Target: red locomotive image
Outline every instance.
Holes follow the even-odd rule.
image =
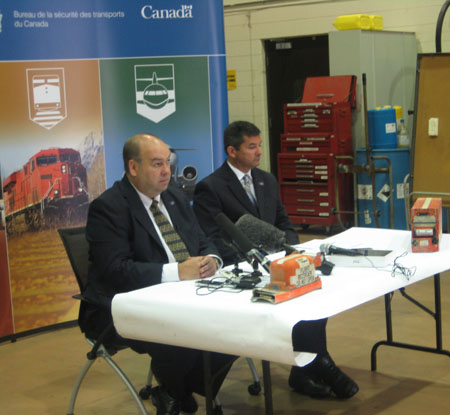
[[[3,183],[3,191],[6,219],[7,234],[17,233],[22,228],[36,230],[44,226],[58,225],[84,219],[86,213],[89,200],[87,189],[87,177],[86,168],[82,165],[79,151],[68,148],[50,148],[39,152],[30,158],[24,166],[7,177]]]

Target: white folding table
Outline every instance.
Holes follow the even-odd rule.
[[[399,347],[404,347],[450,355],[449,351],[442,349],[439,273],[450,269],[450,234],[443,234],[439,252],[429,253],[412,253],[410,247],[411,235],[408,231],[355,227],[327,239],[298,245],[308,252],[315,253],[323,242],[346,248],[366,248],[390,250],[397,254],[397,263],[414,272],[409,278],[400,273],[392,273],[392,263],[383,268],[363,267],[334,267],[330,276],[321,276],[323,288],[276,305],[264,302],[251,302],[252,290],[237,292],[216,291],[207,295],[200,295],[194,281],[187,281],[161,284],[115,296],[112,303],[112,313],[116,330],[123,337],[255,358],[263,360],[264,382],[266,401],[266,414],[272,414],[269,361],[302,366],[310,362],[316,356],[310,353],[293,351],[292,342],[292,329],[301,320],[316,320],[329,317],[384,295],[386,303],[387,340],[377,343],[372,350],[372,370],[376,369],[375,351],[381,344]],[[426,311],[432,313],[436,321],[437,347],[432,348],[393,342],[389,294],[400,289],[405,297],[418,304],[405,293],[405,287],[431,276],[435,278],[436,309],[434,313],[420,305]],[[207,398],[207,414],[212,410]]]

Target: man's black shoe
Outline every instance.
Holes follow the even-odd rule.
[[[308,376],[302,368],[293,366],[291,370],[288,382],[290,387],[294,389],[298,393],[306,395],[316,399],[322,399],[326,398],[331,397],[331,388],[327,385],[323,383],[318,380],[315,380]]]
[[[157,408],[157,415],[179,415],[180,411],[180,405],[178,401],[169,395],[168,391],[164,387],[158,386],[153,388],[151,393],[152,397],[152,401],[153,405]]]
[[[358,385],[348,376],[339,369],[328,354],[326,355],[321,355],[317,356],[312,365],[311,365],[317,375],[321,377],[326,384],[330,386],[332,390],[338,398],[347,399],[351,397],[357,393],[359,389]]]
[[[190,414],[197,412],[198,408],[198,405],[193,395],[191,394],[181,400],[180,405],[181,411]]]

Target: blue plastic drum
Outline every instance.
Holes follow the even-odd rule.
[[[382,109],[374,109],[368,110],[369,141],[371,148],[376,149],[390,149],[397,148],[397,138],[396,119],[395,108],[384,108]]]

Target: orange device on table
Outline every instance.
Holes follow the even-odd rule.
[[[411,245],[412,252],[432,252],[439,251],[439,246],[442,235],[442,198],[418,198],[411,209],[411,234],[412,238]]]
[[[314,257],[300,253],[293,253],[285,257],[274,261],[270,265],[270,272],[271,282],[263,288],[255,289],[253,291],[252,301],[263,300],[275,303],[282,302],[299,296],[322,287],[321,279],[315,275],[315,268],[320,266],[322,257],[320,253]]]

